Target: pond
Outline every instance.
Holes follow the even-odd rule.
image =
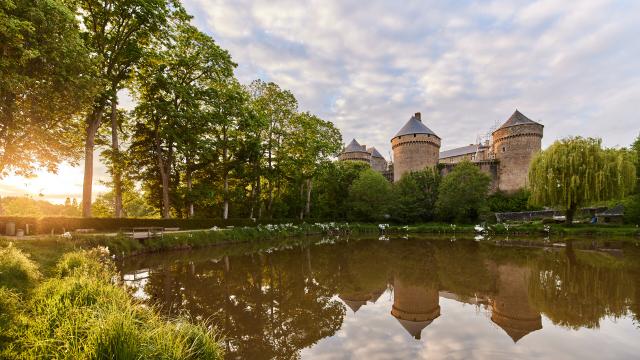
[[[300,239],[266,243],[242,244],[132,257],[119,264],[123,279],[137,297],[157,305],[167,314],[180,314],[213,322],[225,337],[224,344],[229,359],[309,359],[524,358],[637,358],[640,351],[640,247],[636,241],[576,241],[565,247],[542,240],[485,240],[414,237],[408,238]]]

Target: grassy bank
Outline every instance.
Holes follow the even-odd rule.
[[[53,267],[48,269],[50,276],[44,276],[38,265],[26,253],[9,244],[0,249],[0,358],[117,359],[214,359],[223,357],[214,329],[195,324],[185,319],[169,319],[161,317],[152,307],[144,306],[133,299],[123,286],[116,282],[117,277],[108,252],[105,248],[69,252],[62,255]]]

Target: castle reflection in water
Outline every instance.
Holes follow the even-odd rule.
[[[397,321],[412,338],[421,339],[424,330],[448,315],[439,302],[446,298],[473,306],[486,313],[489,321],[501,328],[514,343],[543,328],[543,315],[554,325],[572,329],[596,329],[604,318],[638,317],[640,298],[640,272],[625,257],[636,256],[633,247],[623,259],[597,252],[567,249],[553,250],[535,248],[503,247],[472,241],[427,240],[423,239],[379,241],[363,239],[274,246],[250,244],[129,259],[122,267],[124,282],[135,288],[137,296],[158,304],[169,314],[188,313],[192,318],[212,320],[223,333],[228,356],[240,358],[290,358],[321,340],[334,336],[343,325],[347,311],[356,314],[390,296],[392,300],[386,316]]]

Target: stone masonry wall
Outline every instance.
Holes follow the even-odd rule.
[[[412,171],[418,171],[431,166],[436,166],[439,158],[440,140],[437,136],[429,134],[413,134],[395,137],[391,141],[394,158],[394,182],[399,180],[404,173]]]
[[[511,192],[525,187],[527,183],[528,172],[530,163],[535,153],[541,150],[541,141],[543,134],[543,129],[542,125],[534,124],[527,124],[497,129],[493,134],[493,149],[496,158],[500,163],[498,170],[498,188],[504,191]]]

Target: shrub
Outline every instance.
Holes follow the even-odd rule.
[[[523,189],[522,189],[512,193],[506,193],[502,191],[498,191],[488,196],[487,202],[490,212],[515,212],[541,210],[541,207],[530,206],[529,201],[530,193]]]
[[[623,203],[624,207],[624,223],[631,224],[640,225],[640,194],[635,194],[637,195],[630,196],[625,199]]]
[[[0,285],[19,292],[23,292],[34,286],[35,282],[40,278],[40,273],[36,264],[30,260],[28,256],[11,244],[7,247],[0,249]]]
[[[15,335],[14,332],[15,321],[18,313],[18,307],[20,300],[18,294],[13,291],[6,288],[0,287],[0,349],[6,349],[8,344],[12,341]],[[8,357],[8,355],[0,351],[0,358]]]
[[[94,277],[108,281],[112,278],[115,273],[115,269],[112,262],[109,259],[109,250],[105,247],[96,247],[90,250],[81,250],[64,254],[55,267],[55,275],[60,278],[75,275],[90,275]]]

